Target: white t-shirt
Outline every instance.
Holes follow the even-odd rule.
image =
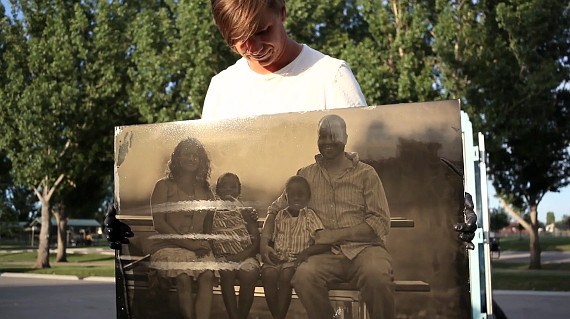
[[[321,53],[303,44],[302,50],[298,57],[289,64],[277,72],[262,75],[251,70],[244,58],[239,59],[236,63],[212,78],[204,103],[202,119],[221,119],[280,113],[309,111],[360,106],[366,106],[366,101],[354,76],[346,62]]]

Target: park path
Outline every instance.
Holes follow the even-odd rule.
[[[529,262],[530,258],[530,253],[523,251],[501,251],[499,258],[493,258],[492,261],[495,262],[504,262],[521,263],[525,263]],[[541,254],[541,261],[543,264],[552,263],[570,263],[570,251],[543,251]],[[494,252],[492,256],[497,256]]]

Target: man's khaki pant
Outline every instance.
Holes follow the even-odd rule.
[[[298,267],[292,281],[293,287],[308,313],[308,318],[315,319],[319,318],[328,319],[334,318],[334,311],[329,299],[327,283],[354,282],[361,294],[361,297],[365,303],[371,319],[394,319],[394,286],[391,255],[382,246],[373,246],[364,249],[352,261],[341,254],[326,253],[312,256]]]

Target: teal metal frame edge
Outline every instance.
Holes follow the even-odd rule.
[[[473,128],[468,116],[465,112],[461,111],[461,123],[463,143],[464,173],[464,184],[465,192],[469,193],[473,196],[474,210],[477,215],[477,229],[473,240],[474,250],[469,250],[469,265],[472,314],[472,319],[492,319],[496,317],[493,314],[490,254],[489,225],[487,182],[484,139],[482,134],[478,133],[476,146],[473,132]]]

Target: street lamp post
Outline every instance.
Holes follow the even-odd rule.
[[[31,230],[31,246],[33,249],[34,245],[35,229],[37,227],[33,226],[31,228],[32,232]]]

